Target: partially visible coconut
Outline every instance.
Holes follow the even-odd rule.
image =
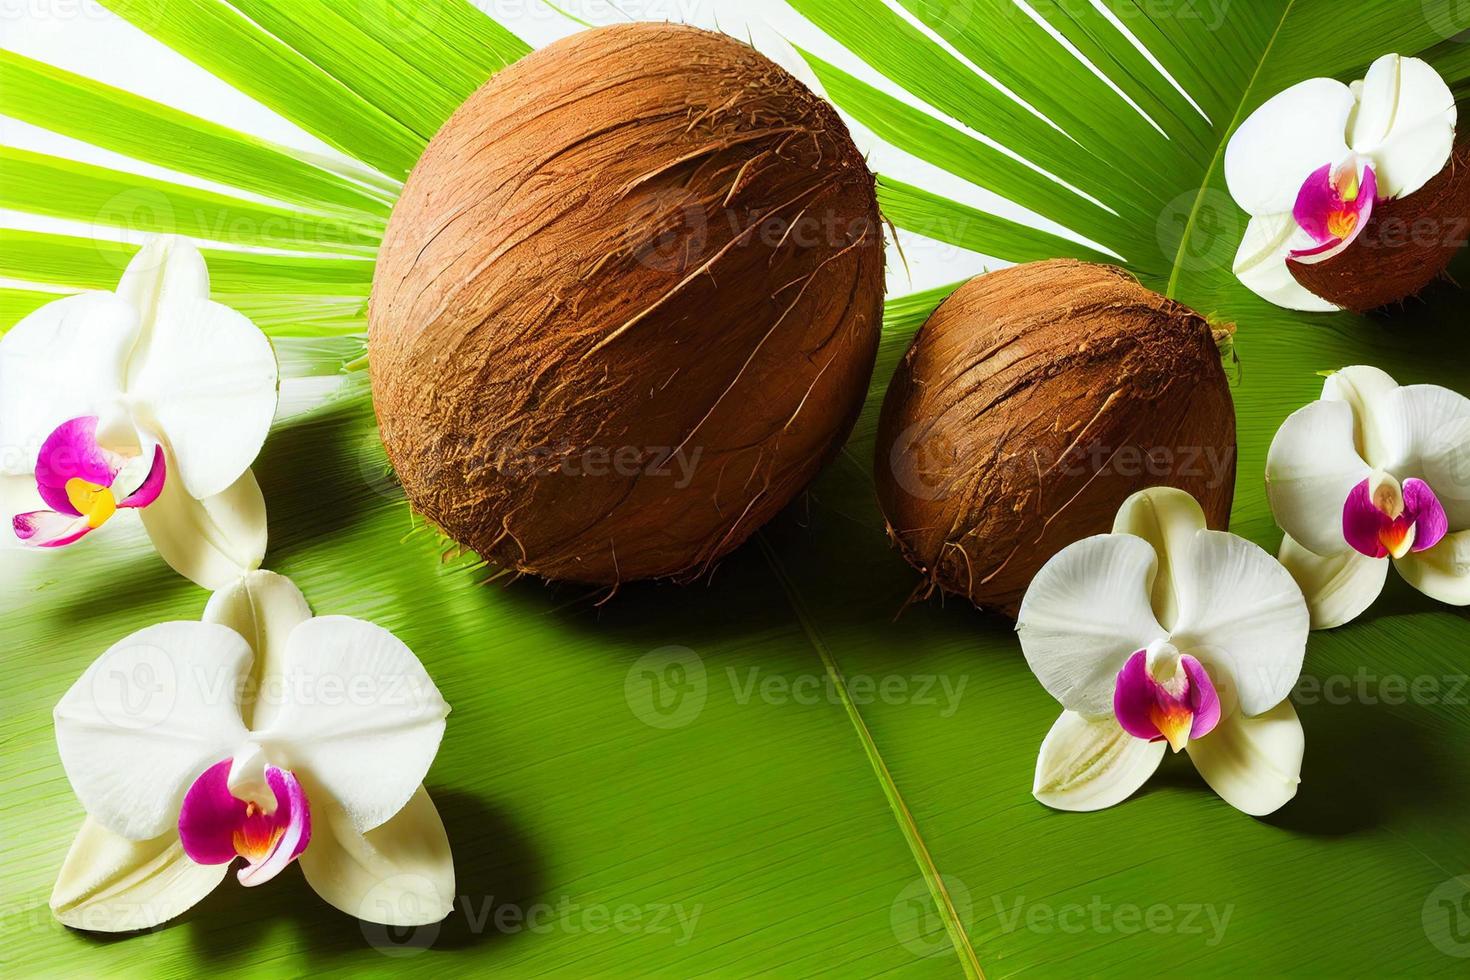
[[[1316,295],[1351,311],[1363,313],[1415,296],[1444,273],[1451,262],[1470,237],[1470,143],[1461,144],[1444,170],[1413,195],[1380,203],[1359,238],[1340,254],[1319,263],[1311,264],[1289,259],[1287,264],[1296,281]]]
[[[876,457],[877,487],[891,537],[928,584],[1013,615],[1034,575],[1048,559],[1073,541],[1110,530],[1117,508],[1137,490],[1158,485],[1176,486],[1196,496],[1213,528],[1227,527],[1235,482],[1236,448],[1233,403],[1213,330],[1202,316],[1145,288],[1122,269],[1061,259],[1019,266],[972,279],[946,300],[924,324],[895,374],[883,404]]]
[[[585,31],[530,54],[477,91],[438,132],[409,179],[387,229],[371,298],[369,344],[374,398],[384,444],[413,506],[448,534],[500,566],[553,579],[601,585],[652,577],[697,578],[791,501],[838,450],[857,417],[871,377],[881,325],[884,253],[873,177],[835,110],[780,67],[736,39],[684,26],[642,23]]]

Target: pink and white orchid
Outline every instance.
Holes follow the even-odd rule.
[[[1330,78],[1304,80],[1267,101],[1241,125],[1226,148],[1225,175],[1232,196],[1252,216],[1234,264],[1235,274],[1249,289],[1278,306],[1310,312],[1335,312],[1339,307],[1305,289],[1291,273],[1288,262],[1320,263],[1343,252],[1360,236],[1381,200],[1411,196],[1445,168],[1453,151],[1457,113],[1454,96],[1439,74],[1425,61],[1391,54],[1376,60],[1364,79],[1349,86]]]
[[[109,524],[120,511],[135,511],[161,556],[178,571],[206,588],[218,588],[259,565],[266,549],[265,503],[249,468],[263,445],[277,406],[277,363],[269,341],[247,317],[210,299],[208,273],[200,251],[182,240],[162,238],[151,241],[130,262],[115,293],[90,292],[59,299],[25,318],[0,339],[0,536],[11,544],[52,550],[72,545]]]
[[[1023,601],[1016,627],[1029,667],[1064,710],[1042,743],[1032,792],[1039,801],[1058,810],[1089,811],[1116,805],[1141,787],[1160,765],[1168,748],[1188,753],[1203,778],[1226,802],[1253,816],[1273,812],[1296,795],[1304,746],[1303,731],[1288,696],[1302,672],[1309,618],[1301,593],[1289,574],[1266,552],[1236,535],[1207,529],[1204,513],[1193,497],[1176,489],[1156,488],[1133,495],[1120,508],[1112,533],[1080,540],[1053,557],[1035,577]]]
[[[1391,562],[1411,585],[1433,598],[1456,606],[1470,605],[1470,398],[1434,385],[1402,386],[1377,367],[1353,366],[1327,376],[1321,399],[1290,415],[1273,439],[1266,465],[1267,494],[1277,523],[1287,533],[1279,556],[1306,593],[1315,629],[1331,628],[1355,619],[1381,594]]]
[[[304,598],[288,578],[256,570],[211,598],[203,622],[168,622],[136,633],[105,652],[63,697],[54,714],[62,766],[88,815],[59,875],[50,905],[58,919],[75,928],[113,932],[151,927],[181,914],[213,891],[239,857],[238,882],[257,887],[298,862],[308,882],[328,904],[363,919],[402,927],[439,921],[449,912],[454,893],[453,864],[443,824],[421,783],[442,741],[448,707],[417,657],[391,633],[370,623],[339,616],[313,618]]]

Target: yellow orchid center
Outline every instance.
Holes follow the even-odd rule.
[[[117,504],[114,496],[110,489],[92,483],[81,478],[72,478],[65,484],[65,492],[70,503],[88,522],[89,528],[96,529],[113,516],[117,509]]]

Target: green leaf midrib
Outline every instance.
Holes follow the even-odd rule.
[[[807,640],[817,655],[872,768],[896,822],[928,888],[966,976],[978,980],[984,980],[985,975],[967,933],[935,863],[870,730],[850,694],[842,670],[830,648],[823,639],[800,594],[763,530],[755,535],[759,547],[766,560]]]
[[[1242,117],[1262,72],[1270,57],[1278,39],[1295,6],[1296,0],[1289,0],[1261,55],[1250,78],[1243,91],[1229,125],[1221,131],[1215,152],[1204,174],[1202,182],[1188,217],[1171,269],[1165,295],[1172,299],[1177,298],[1176,293],[1183,268],[1184,258],[1187,254],[1196,225],[1212,180],[1226,151],[1230,138],[1242,121]]]

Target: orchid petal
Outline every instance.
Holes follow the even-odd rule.
[[[1157,769],[1168,748],[1164,741],[1146,741],[1130,735],[1110,716],[1090,720],[1073,711],[1064,711],[1047,734],[1040,749],[1032,792],[1037,800],[1054,809],[1085,812],[1103,809],[1120,803],[1140,788]]]
[[[1349,128],[1349,140],[1355,151],[1372,157],[1380,174],[1382,197],[1403,198],[1415,192],[1444,169],[1453,151],[1457,114],[1453,93],[1438,72],[1423,60],[1390,54],[1378,59],[1370,68],[1362,84],[1360,103]]]
[[[191,860],[203,864],[229,864],[239,856],[235,842],[236,831],[243,820],[246,803],[233,796],[228,787],[230,760],[226,759],[208,768],[191,784],[181,804],[178,822],[178,834],[185,852]]]
[[[292,631],[312,616],[305,597],[290,579],[269,571],[259,570],[248,573],[215,593],[206,606],[203,621],[227,626],[245,638],[255,652],[251,674],[241,705],[242,716],[251,730],[264,730],[271,726],[284,700],[284,665],[286,642]]]
[[[182,914],[215,889],[228,872],[228,865],[201,865],[187,858],[176,831],[172,829],[152,839],[137,842],[114,834],[93,817],[86,817],[68,852],[49,900],[53,915],[67,927],[96,932],[128,932],[151,928]]]
[[[1291,574],[1303,592],[1307,602],[1313,631],[1334,628],[1354,620],[1375,601],[1383,590],[1389,567],[1388,560],[1371,558],[1348,548],[1325,558],[1303,547],[1288,535],[1284,539],[1278,558]]]
[[[47,437],[38,454],[35,474],[39,494],[53,510],[73,516],[83,516],[68,495],[68,483],[76,478],[100,488],[111,487],[122,464],[121,458],[98,445],[96,434],[99,419],[94,416],[83,416],[63,423]]]
[[[1323,164],[1343,160],[1349,152],[1345,136],[1348,120],[1356,105],[1352,91],[1345,85],[1332,79],[1320,78],[1303,81],[1268,100],[1240,126],[1226,148],[1224,172],[1230,192],[1239,205],[1254,217],[1290,212],[1306,177]]]
[[[1382,468],[1402,477],[1422,475],[1436,492],[1449,498],[1457,518],[1470,516],[1459,504],[1470,492],[1470,399],[1449,389],[1432,385],[1412,385],[1399,388],[1383,399],[1378,413],[1389,460]],[[1463,529],[1470,524],[1456,520],[1455,526]]]
[[[204,499],[224,492],[243,475],[260,452],[275,412],[277,393],[277,366],[269,341],[247,317],[223,305],[201,299],[174,304],[161,301],[149,334],[146,354],[141,361],[134,357],[128,394],[138,403],[137,413],[166,435],[173,457],[170,468],[193,498]]]
[[[110,293],[94,292],[70,296],[46,305],[20,321],[0,339],[0,390],[5,408],[0,414],[0,472],[11,474],[33,473],[42,443],[65,421],[85,416],[116,416],[123,389],[125,364],[138,334],[138,319],[132,308]]]
[[[1290,701],[1284,701],[1256,717],[1228,716],[1208,736],[1189,743],[1187,750],[1201,776],[1222,799],[1244,813],[1260,817],[1273,812],[1296,796],[1304,751],[1304,736],[1301,724]]]
[[[1326,557],[1348,547],[1343,537],[1342,507],[1352,488],[1366,478],[1371,469],[1355,449],[1353,410],[1342,401],[1318,401],[1309,404],[1288,417],[1275,436],[1268,452],[1265,474],[1267,494],[1277,524],[1304,547]]]
[[[1411,586],[1433,599],[1454,606],[1470,606],[1470,529],[1446,535],[1436,546],[1424,551],[1411,553],[1394,562],[1400,573]]]
[[[1099,535],[1074,543],[1050,559],[1033,580],[1023,600],[1016,628],[1027,662],[1045,689],[1067,708],[1093,717],[1110,714],[1116,676],[1130,655],[1166,634],[1150,607],[1150,591],[1157,568],[1157,557],[1150,543],[1130,535]]]
[[[37,492],[34,477],[0,474],[0,551],[26,547],[14,531],[14,521],[16,517],[45,509],[45,503]],[[0,562],[0,568],[8,568],[14,565],[13,556],[7,556],[4,562]],[[0,587],[0,594],[4,594],[4,589]]]
[[[1445,509],[1429,485],[1422,480],[1411,478],[1404,482],[1402,489],[1404,504],[1404,515],[1411,521],[1414,528],[1414,540],[1411,551],[1419,552],[1431,549],[1447,535],[1449,526]]]
[[[1178,616],[1178,590],[1175,581],[1175,564],[1191,544],[1196,532],[1207,527],[1206,517],[1198,501],[1186,491],[1168,487],[1155,487],[1135,493],[1124,502],[1115,518],[1113,533],[1134,535],[1148,541],[1154,548],[1159,564],[1151,589],[1151,606],[1158,621],[1166,631],[1174,629]]]
[[[180,312],[195,303],[209,298],[210,290],[208,269],[203,256],[193,244],[176,236],[154,236],[131,259],[118,285],[117,295],[135,310],[140,326],[139,346],[135,348],[134,369],[146,356],[152,328],[160,317],[176,318]]]
[[[441,819],[427,791],[420,785],[403,808],[380,826],[362,835],[343,811],[324,793],[315,796],[325,802],[315,810],[312,846],[301,855],[299,863],[308,883],[326,903],[361,920],[399,927],[426,925],[444,919],[452,910],[455,893],[454,867],[448,838]]]
[[[1180,590],[1180,620],[1170,640],[1178,649],[1199,658],[1216,682],[1231,683],[1243,712],[1249,716],[1265,712],[1286,697],[1299,679],[1311,620],[1300,589],[1276,559],[1251,542],[1226,532],[1204,530],[1197,533],[1186,564],[1181,563],[1176,574]]]
[[[1359,365],[1344,368],[1329,375],[1323,385],[1322,400],[1346,402],[1352,410],[1354,445],[1359,455],[1370,467],[1387,470],[1393,470],[1393,455],[1398,452],[1402,441],[1401,426],[1397,414],[1400,410],[1395,403],[1399,385],[1390,375],[1375,367]]]
[[[329,616],[310,620],[293,629],[286,643],[284,685],[291,694],[259,739],[283,750],[286,765],[340,803],[360,834],[383,824],[404,806],[422,781],[438,750],[449,709],[419,660],[404,643],[383,627],[347,617]]]
[[[1249,223],[1233,264],[1233,272],[1243,285],[1266,301],[1284,308],[1307,312],[1338,312],[1341,308],[1307,290],[1292,274],[1287,264],[1288,257],[1295,252],[1311,248],[1313,239],[1299,226],[1289,209],[1277,214],[1253,217]]]
[[[246,736],[235,699],[249,668],[251,650],[237,633],[212,623],[176,622],[149,627],[119,642],[97,659],[63,697],[54,712],[57,743],[63,767],[83,807],[107,829],[133,840],[149,840],[173,829],[186,790],[209,765],[231,754]]]
[[[178,480],[166,479],[161,493],[151,506],[139,511],[144,526],[161,557],[180,574],[206,589],[221,589],[261,564],[267,547],[267,520],[264,498],[252,474],[248,471],[224,493],[201,501],[190,496]],[[170,455],[168,462],[171,474],[174,461]]]
[[[118,509],[141,509],[149,506],[156,501],[161,494],[167,477],[166,453],[161,445],[155,445],[150,469],[141,483],[117,504]]]
[[[37,511],[13,516],[11,524],[14,537],[27,547],[51,549],[64,547],[74,543],[94,530],[87,518],[47,511]]]
[[[1435,432],[1426,432],[1419,447],[1420,463],[1418,470],[1435,493],[1443,507],[1451,528],[1470,529],[1470,417],[1462,417],[1446,423]]]

